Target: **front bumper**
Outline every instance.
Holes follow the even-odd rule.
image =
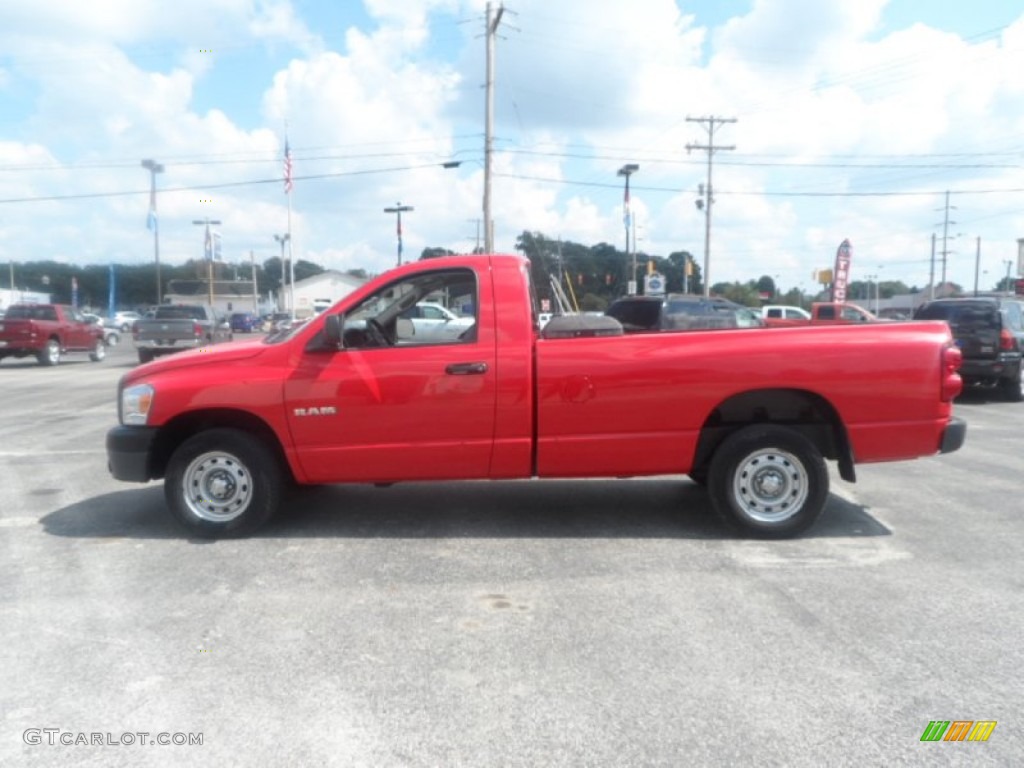
[[[115,479],[131,482],[146,482],[154,477],[152,472],[150,459],[157,432],[155,428],[140,426],[117,426],[108,431],[106,438],[106,445],[109,471]]]
[[[963,444],[965,440],[967,425],[965,421],[956,417],[952,417],[943,432],[940,447],[940,453],[949,453],[958,450]]]

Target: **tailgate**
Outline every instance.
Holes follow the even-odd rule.
[[[965,359],[995,359],[999,356],[1000,344],[1000,323],[997,309],[984,307],[962,307],[947,320],[957,345],[961,350]]]
[[[27,341],[29,341],[36,337],[38,332],[31,320],[26,320],[17,319],[13,320],[0,320],[0,346],[16,346]]]

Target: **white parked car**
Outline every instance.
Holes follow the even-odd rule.
[[[118,329],[123,333],[129,332],[134,324],[140,317],[139,313],[132,311],[120,311],[115,313],[114,317],[109,324],[110,326]]]
[[[120,340],[120,331],[115,327],[108,325],[102,317],[96,314],[83,312],[82,315],[87,321],[94,324],[103,329],[104,342],[108,347],[117,345]]]
[[[460,336],[475,325],[475,318],[458,315],[442,305],[434,302],[421,302],[403,312],[401,317],[411,321],[413,330],[413,339],[417,342],[422,342],[430,340],[445,341],[459,340]]]
[[[799,307],[786,305],[767,305],[761,308],[760,314],[762,318],[782,319],[791,320],[811,320],[811,313]]]

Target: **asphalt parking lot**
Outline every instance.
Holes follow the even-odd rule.
[[[837,480],[823,522],[799,541],[763,542],[736,539],[718,527],[704,492],[684,479],[331,487],[296,492],[284,513],[251,540],[203,542],[186,539],[165,510],[160,483],[137,487],[113,481],[105,470],[104,432],[116,422],[116,378],[136,362],[130,345],[121,344],[99,365],[80,356],[46,369],[29,360],[0,363],[0,699],[1,765],[350,765],[355,766],[1024,765],[1024,537],[1023,530],[1024,406],[971,394],[956,409],[969,423],[967,443],[959,453],[906,463],[860,467],[855,486]],[[988,742],[921,742],[933,720],[997,721]]]

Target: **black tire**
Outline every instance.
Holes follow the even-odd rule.
[[[174,517],[193,535],[204,538],[217,538],[247,535],[266,523],[273,515],[281,500],[284,474],[281,466],[271,449],[251,434],[231,428],[217,428],[198,433],[177,447],[170,460],[165,479],[165,498]]]
[[[692,482],[702,487],[707,486],[708,480],[708,469],[706,465],[699,468],[692,468],[688,475]]]
[[[1010,402],[1021,402],[1024,398],[1024,366],[1019,366],[1017,370],[1016,375],[1012,378],[1008,378],[1000,380],[1000,388],[1003,398]]]
[[[61,349],[60,342],[56,339],[52,338],[47,340],[46,346],[37,355],[37,359],[41,365],[48,366],[55,366],[59,364],[61,356]]]
[[[822,454],[811,441],[799,433],[787,428],[766,424],[743,428],[726,439],[713,455],[707,484],[715,511],[728,526],[758,538],[782,538],[795,536],[811,527],[820,517],[828,497],[829,475]]]
[[[155,357],[153,352],[149,350],[141,349],[138,352],[138,358],[140,363],[144,364],[152,361]]]
[[[106,353],[106,342],[101,338],[95,341],[93,349],[90,353],[90,359],[94,362],[100,362],[105,359]]]

